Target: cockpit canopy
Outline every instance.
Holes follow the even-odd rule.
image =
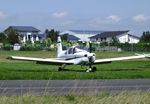
[[[76,53],[86,51],[82,49],[80,49],[77,47],[72,47],[67,50],[67,54],[75,54]]]

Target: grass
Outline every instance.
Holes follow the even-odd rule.
[[[32,79],[39,80],[43,79],[50,80],[55,80],[60,79],[58,80],[75,79],[115,79],[134,78],[150,78],[150,60],[148,59],[141,59],[125,61],[113,62],[110,64],[104,64],[96,65],[97,69],[97,71],[93,73],[85,73],[85,69],[81,69],[81,67],[79,66],[74,65],[72,66],[67,66],[66,68],[70,70],[59,72],[57,70],[58,66],[46,65],[41,65],[37,64],[34,62],[22,61],[10,60],[6,59],[8,56],[13,55],[22,56],[41,57],[45,58],[48,57],[56,57],[56,55],[54,51],[27,51],[29,52],[23,51],[0,51],[0,80],[20,80],[20,79],[24,80],[28,80]],[[101,58],[116,57],[132,55],[135,53],[131,52],[119,52],[121,53],[115,52],[96,52],[97,58]]]
[[[103,93],[96,95],[74,95],[56,96],[36,96],[32,95],[14,96],[0,96],[0,98],[1,104],[149,104],[150,102],[150,94],[149,92],[145,93],[137,92],[122,92],[120,93]]]

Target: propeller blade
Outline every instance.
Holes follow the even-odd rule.
[[[89,57],[89,68],[92,68],[92,57]]]
[[[90,40],[89,45],[89,51],[91,54],[92,50],[92,44]]]

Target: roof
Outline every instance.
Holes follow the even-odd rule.
[[[81,39],[73,35],[67,35],[68,41],[77,41]]]
[[[32,34],[33,36],[37,36],[41,38],[44,38],[48,35],[46,34]]]
[[[68,40],[75,41],[77,41],[81,39],[73,35],[68,35]]]
[[[128,34],[129,36],[137,39],[140,39],[140,37],[134,35]]]
[[[35,28],[31,26],[12,26],[8,27],[11,28],[16,31],[21,32],[40,32],[40,30]]]
[[[94,30],[96,31],[88,30],[68,30],[77,34],[99,34],[103,32],[104,31],[100,31]]]
[[[122,34],[129,32],[129,30],[125,31],[113,31],[103,32],[94,36],[88,38],[104,38],[111,37],[115,37]]]

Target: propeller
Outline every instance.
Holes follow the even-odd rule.
[[[91,54],[92,50],[92,44],[90,40],[89,45],[89,51]]]
[[[89,58],[89,68],[93,71],[95,71],[95,69],[93,70],[92,66],[94,59],[95,61],[94,57],[95,59],[95,54],[92,54]],[[90,40],[89,45],[89,52],[92,53],[92,42]]]

